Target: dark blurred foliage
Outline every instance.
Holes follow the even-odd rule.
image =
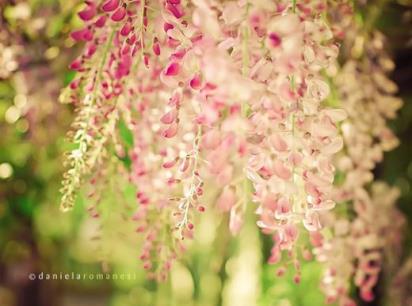
[[[412,116],[412,1],[400,1],[388,4],[377,23],[377,25],[385,34],[388,38],[388,49],[391,53],[396,65],[396,67],[391,76],[393,80],[397,83],[399,90],[398,95],[403,98],[404,104],[397,117],[390,125],[400,139],[400,143],[399,147],[385,155],[384,161],[377,169],[376,174],[378,178],[382,178],[390,183],[399,187],[401,191],[401,197],[398,202],[399,208],[404,212],[408,219],[409,226],[405,238],[406,239],[404,257],[411,253],[412,245],[412,229],[411,225],[412,217]]]
[[[400,145],[392,151],[386,153],[383,162],[376,169],[376,178],[385,180],[390,184],[398,187],[401,191],[401,196],[398,201],[398,206],[405,215],[407,219],[407,225],[404,232],[404,246],[402,254],[399,255],[405,264],[398,269],[400,274],[407,264],[408,257],[410,258],[412,251],[412,142],[412,29],[412,1],[406,0],[388,2],[376,23],[377,26],[388,38],[386,47],[391,54],[396,66],[391,77],[397,84],[399,89],[398,95],[403,99],[404,103],[396,119],[390,122],[390,126],[398,137],[400,141]],[[381,299],[383,294],[385,285],[382,280],[378,287]],[[366,305],[381,305],[378,300]],[[386,273],[395,273],[392,271],[386,271]]]

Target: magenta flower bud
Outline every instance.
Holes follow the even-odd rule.
[[[81,61],[80,59],[77,59],[75,60],[71,63],[69,67],[71,68],[69,69],[76,70],[80,70],[82,68]]]
[[[73,80],[70,84],[69,87],[70,85],[70,89],[74,90],[77,89],[80,83],[80,79],[75,79],[77,80]]]
[[[74,41],[75,40],[77,42],[87,40],[89,40],[85,38],[88,38],[90,34],[89,35],[90,30],[86,29],[77,30],[72,32],[70,35]]]
[[[95,23],[95,26],[99,28],[105,27],[104,26],[106,22],[106,16],[103,15],[99,17]]]
[[[84,34],[83,30],[76,30],[78,31],[74,31],[69,35],[71,36],[73,40],[77,41],[81,41],[83,38],[83,34]]]
[[[183,58],[187,51],[185,49],[182,49],[178,50],[179,51],[173,53],[171,56],[176,59],[183,59]]]
[[[161,51],[160,50],[160,45],[157,38],[154,38],[153,49],[154,54],[158,56],[159,56]]]
[[[83,38],[85,41],[89,41],[93,40],[93,32],[91,30],[87,29],[84,34]]]
[[[120,29],[120,34],[123,36],[128,36],[132,29],[132,27],[130,23],[128,22],[126,22],[123,26],[121,30]]]
[[[97,46],[93,43],[92,43],[87,47],[86,51],[85,56],[86,54],[86,57],[90,58],[95,53],[97,49]]]
[[[123,7],[118,8],[116,11],[115,11],[111,17],[112,20],[116,22],[118,22],[122,20],[123,20],[126,15],[126,9]]]
[[[177,5],[169,3],[166,6],[166,7],[177,19],[181,19],[179,18],[183,17],[184,13],[181,7]]]
[[[168,30],[175,28],[174,27],[172,24],[168,23],[164,23],[164,24],[163,28],[166,33]]]
[[[268,37],[270,42],[270,45],[273,47],[279,47],[281,43],[281,39],[280,36],[275,33],[271,32],[273,33],[270,33]]]
[[[83,10],[78,13],[78,16],[84,21],[88,21],[92,19],[96,14],[96,9],[94,5],[90,5]]]
[[[107,0],[102,6],[103,11],[108,12],[114,11],[119,5],[119,0]]]
[[[180,4],[181,1],[179,0],[167,0],[168,3],[178,5],[176,4]]]
[[[125,44],[123,48],[121,50],[121,54],[124,55],[128,54],[130,51],[130,46],[127,44]]]
[[[144,54],[143,59],[144,59],[144,63],[147,68],[149,68],[149,56],[146,54]]]
[[[180,70],[180,67],[178,63],[174,62],[173,62],[166,68],[165,73],[166,76],[174,76],[178,74]]]
[[[136,44],[135,43],[137,40],[137,38],[135,34],[131,34],[133,35],[127,39],[126,42],[130,45]]]
[[[190,81],[190,87],[195,90],[200,89],[201,85],[201,80],[199,75],[195,75]]]

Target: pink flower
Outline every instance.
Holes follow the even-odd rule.
[[[280,46],[281,42],[281,40],[280,36],[273,32],[271,33],[270,33],[268,37],[270,42],[271,46],[275,48]]]
[[[106,16],[103,15],[101,16],[96,20],[95,25],[98,28],[103,28],[106,22]]]
[[[95,5],[91,4],[93,5],[89,5],[84,9],[78,13],[79,16],[82,20],[87,21],[91,20],[96,14],[96,9]]]
[[[302,231],[309,232],[316,256],[323,256],[329,242],[318,232],[328,220],[329,212],[334,206],[335,155],[352,136],[355,144],[369,143],[367,137],[356,138],[360,131],[345,119],[345,112],[323,106],[331,90],[324,76],[338,69],[333,65],[337,55],[328,26],[318,18],[321,10],[312,1],[299,3],[292,14],[291,3],[268,4],[240,1],[223,2],[166,0],[153,6],[143,7],[144,1],[104,0],[98,10],[86,1],[87,6],[79,15],[85,22],[84,28],[71,34],[76,41],[88,41],[82,54],[70,66],[80,74],[70,87],[78,92],[69,95],[75,98],[80,111],[92,113],[91,128],[78,134],[91,136],[81,138],[80,147],[100,152],[113,141],[113,136],[118,134],[118,122],[120,118],[132,135],[125,146],[115,141],[115,150],[130,158],[130,169],[122,169],[137,190],[134,220],[136,230],[143,235],[144,242],[140,257],[150,276],[160,280],[165,279],[172,262],[186,247],[182,240],[195,238],[196,214],[201,213],[208,204],[215,204],[217,211],[230,213],[229,230],[234,234],[240,233],[246,206],[256,203],[259,226],[264,234],[271,235],[274,242],[269,260],[271,264],[279,263],[283,254],[289,256],[296,270],[295,282],[300,282],[300,275],[298,238]],[[350,151],[350,155],[367,155],[368,166],[350,174],[353,189],[345,186],[345,196],[359,190],[357,181],[371,181],[367,174],[381,154],[380,148],[372,148],[368,154]],[[359,262],[362,267],[358,282],[365,291],[372,289],[364,276],[374,272],[369,262]],[[393,138],[383,127],[372,133],[388,148],[393,144]],[[359,212],[370,212],[366,197],[359,194],[353,208]],[[90,160],[86,151],[84,164],[97,170],[100,157]],[[215,203],[207,203],[212,188],[222,190]],[[163,241],[161,233],[175,229],[174,235],[168,235],[173,241]],[[240,189],[252,203],[244,203],[237,199]],[[351,171],[359,162],[346,163],[345,171]],[[159,213],[168,217],[168,222],[159,222]],[[78,98],[93,95],[93,103]],[[342,121],[343,142],[337,122]],[[244,188],[244,180],[250,180],[251,188]],[[351,116],[351,106],[346,112]],[[388,116],[394,112],[392,106]]]
[[[174,109],[172,109],[161,117],[160,121],[165,124],[170,124],[174,122],[176,120],[177,116],[177,111]]]
[[[177,158],[174,159],[164,163],[163,164],[162,166],[167,169],[170,168],[171,168],[176,164],[179,159]]]
[[[119,21],[123,20],[126,15],[126,9],[124,7],[120,7],[111,15],[111,19],[116,22],[121,22]]]
[[[190,87],[195,90],[200,89],[201,85],[201,79],[199,75],[195,75],[190,81]]]
[[[177,134],[178,130],[178,124],[174,122],[166,129],[162,132],[162,136],[166,138],[171,138],[175,136]]]
[[[159,42],[157,38],[154,38],[153,45],[153,51],[155,55],[159,56],[161,51]]]
[[[123,36],[128,36],[132,29],[132,25],[128,22],[126,22],[123,26],[120,31],[120,34]]]
[[[119,5],[119,0],[107,0],[102,6],[103,11],[108,12],[109,12],[113,11],[117,9]]]
[[[165,72],[164,72],[166,76],[175,76],[179,74],[180,69],[180,65],[176,62],[173,62],[169,64],[169,65],[165,70]]]
[[[174,16],[174,17],[178,18],[178,19],[184,16],[184,13],[182,7],[181,8],[180,4],[175,4],[169,1],[168,2],[166,5],[166,7]]]
[[[93,36],[93,33],[87,28],[79,30],[71,32],[71,37],[76,41],[88,41],[92,40]]]

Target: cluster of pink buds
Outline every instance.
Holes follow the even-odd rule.
[[[339,305],[352,305],[356,304],[349,298],[349,285],[353,277],[354,285],[359,288],[361,299],[370,303],[374,298],[374,289],[381,272],[381,267],[387,254],[399,249],[403,218],[394,206],[399,193],[397,189],[375,182],[372,171],[383,158],[383,153],[393,149],[399,142],[387,125],[387,121],[395,117],[403,101],[394,96],[397,89],[395,84],[385,75],[393,69],[393,62],[388,58],[383,49],[383,36],[379,33],[371,33],[369,45],[364,49],[364,59],[348,59],[335,78],[335,84],[342,106],[345,110],[349,118],[340,126],[345,148],[336,158],[335,165],[343,177],[342,181],[335,186],[334,197],[337,202],[348,203],[355,215],[351,223],[338,216],[329,216],[330,220],[324,223],[331,225],[337,223],[336,219],[346,223],[345,230],[334,228],[335,236],[316,250],[320,260],[325,261],[326,269],[322,284],[328,300],[332,302],[339,301]],[[358,34],[349,32],[349,38],[355,39]],[[389,220],[395,220],[399,220],[398,224],[392,224]],[[337,269],[337,267],[348,267],[344,269]],[[346,255],[341,257],[338,253]],[[356,27],[350,31],[356,31]],[[352,250],[348,254],[347,249]]]
[[[404,217],[394,206],[399,193],[397,189],[380,182],[374,182],[369,195],[365,190],[359,189],[354,200],[356,217],[353,221],[331,214],[323,221],[333,230],[334,236],[330,239],[326,239],[313,250],[317,260],[323,263],[326,267],[323,276],[321,285],[326,295],[326,302],[331,303],[337,302],[343,306],[349,306],[356,305],[354,301],[350,296],[350,286],[352,279],[355,286],[359,288],[360,298],[368,303],[374,300],[374,288],[380,276],[382,263],[388,258],[392,258],[401,251],[401,234],[404,224]],[[391,220],[399,221],[394,225]]]
[[[330,27],[326,19],[329,4],[325,0],[303,1],[249,1],[111,0],[97,1],[87,0],[79,14],[85,25],[70,36],[75,40],[84,43],[83,53],[71,63],[71,68],[77,72],[76,78],[62,96],[64,101],[73,101],[79,109],[73,140],[78,147],[68,154],[69,168],[65,176],[62,207],[67,210],[73,206],[75,194],[82,184],[82,178],[96,172],[113,143],[118,157],[131,161],[126,167],[129,182],[136,188],[136,208],[132,219],[144,240],[140,258],[151,276],[160,280],[165,279],[173,261],[186,248],[181,240],[195,237],[197,215],[208,209],[230,213],[229,229],[234,234],[240,233],[247,206],[254,201],[262,232],[272,236],[274,242],[269,260],[270,265],[280,262],[285,252],[296,269],[295,282],[300,282],[300,256],[311,258],[309,249],[298,254],[297,242],[301,233],[308,232],[318,256],[333,263],[331,248],[347,247],[348,232],[358,237],[365,234],[364,225],[353,224],[353,229],[341,232],[334,241],[326,241],[320,231],[334,218],[327,213],[335,207],[335,201],[351,200],[361,203],[360,195],[366,183],[371,181],[370,171],[381,158],[382,152],[397,143],[385,124],[385,118],[391,118],[399,106],[397,100],[384,94],[370,107],[376,86],[391,85],[382,75],[374,72],[372,83],[359,104],[359,96],[353,96],[354,88],[359,91],[357,66],[350,62],[345,65],[335,84],[341,93],[343,110],[327,106],[331,83],[325,76],[337,69],[336,60],[339,49],[335,42],[336,37],[342,38],[351,10],[349,4],[334,5],[344,16],[344,24]],[[373,281],[369,274],[355,277],[365,299],[369,299]],[[346,174],[347,179],[337,192],[334,185],[335,167]],[[331,302],[348,289],[347,283],[341,282],[328,297]],[[119,147],[120,127],[131,134],[128,143]],[[329,269],[326,284],[336,284],[337,269]],[[375,255],[358,255],[359,265],[372,269],[368,263],[362,264],[360,258],[368,258],[368,262],[374,261]],[[366,154],[367,147],[377,138],[380,142]],[[375,130],[369,132],[364,126],[372,122]],[[345,143],[349,152],[338,155]],[[352,301],[346,298],[343,305],[351,305]],[[277,274],[282,275],[285,269],[282,265]],[[353,80],[347,81],[347,72]]]
[[[299,5],[295,12],[287,6],[276,16],[253,15],[254,20],[261,19],[267,26],[264,37],[266,57],[260,56],[257,50],[253,57],[257,60],[251,71],[257,81],[266,86],[266,91],[251,105],[249,133],[254,136],[249,138],[249,156],[246,172],[255,189],[253,200],[259,204],[257,212],[260,216],[258,224],[265,233],[273,235],[274,244],[269,262],[273,264],[281,261],[281,253],[284,249],[290,258],[297,258],[296,245],[301,223],[308,232],[317,233],[323,228],[320,219],[322,213],[331,209],[335,206],[332,196],[334,175],[333,156],[342,148],[343,142],[338,132],[337,123],[345,119],[346,115],[343,110],[322,107],[322,102],[329,94],[329,86],[322,76],[322,71],[329,68],[333,63],[337,55],[337,48],[332,41],[333,35],[329,28],[318,16],[326,6],[320,5],[315,7]],[[258,41],[259,30],[252,41]],[[295,279],[299,279],[299,268]]]
[[[108,0],[103,2],[87,1],[78,16],[86,23],[83,28],[72,33],[72,38],[85,43],[84,51],[70,66],[79,73],[65,96],[75,101],[80,109],[74,140],[80,147],[70,154],[70,168],[64,183],[63,208],[69,208],[73,205],[74,191],[80,187],[81,177],[90,174],[101,160],[99,153],[104,153],[111,135],[116,134],[116,123],[121,117],[133,136],[133,147],[122,151],[131,159],[130,182],[137,187],[136,199],[138,206],[134,219],[137,223],[137,232],[145,233],[146,241],[141,257],[146,268],[164,275],[165,267],[151,259],[155,253],[169,264],[183,248],[180,239],[193,237],[195,212],[204,212],[208,205],[201,200],[205,190],[215,189],[222,190],[215,208],[230,212],[230,231],[239,233],[248,201],[252,200],[258,204],[259,225],[265,233],[273,235],[274,243],[270,263],[280,260],[282,249],[293,257],[301,223],[310,233],[321,230],[320,214],[333,208],[335,204],[331,196],[334,174],[331,157],[342,148],[342,140],[338,133],[337,123],[346,117],[343,111],[325,107],[321,104],[329,94],[329,86],[321,73],[334,63],[338,52],[331,30],[320,16],[327,8],[325,1],[305,1],[298,4],[286,1],[275,3],[260,1],[253,3],[245,1],[217,3],[199,0],[193,2],[140,0],[132,1]]]

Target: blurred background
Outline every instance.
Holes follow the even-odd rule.
[[[238,237],[234,238],[223,228],[227,226],[226,217],[207,212],[197,229],[198,239],[190,244],[191,251],[175,265],[168,281],[160,283],[147,280],[138,258],[140,243],[131,225],[122,221],[122,202],[134,198],[134,190],[125,188],[124,199],[119,200],[111,190],[120,182],[109,182],[102,205],[103,215],[99,223],[87,214],[85,200],[79,196],[74,211],[63,214],[59,208],[63,155],[68,146],[66,138],[74,114],[72,106],[58,103],[59,90],[71,81],[75,75],[66,67],[79,51],[67,34],[80,24],[76,15],[82,0],[20,0],[10,1],[0,0],[0,306],[121,306],[135,305],[182,306],[246,305],[303,306],[324,305],[324,298],[319,289],[321,266],[316,261],[303,264],[301,285],[294,284],[292,274],[280,279],[275,276],[274,268],[265,263],[272,242],[260,234],[251,218]],[[408,219],[403,252],[399,255],[402,262],[406,262],[412,247],[412,28],[412,2],[405,0],[393,1],[371,1],[367,10],[377,14],[376,25],[388,38],[386,47],[397,65],[391,77],[399,85],[399,95],[404,99],[404,105],[390,125],[400,139],[400,145],[385,156],[384,162],[377,166],[376,177],[398,187],[402,191],[398,206]],[[28,280],[29,273],[99,273],[99,272],[132,274],[131,279],[86,280]],[[359,301],[359,305],[393,305],[386,297],[385,288],[379,283],[377,289],[377,299],[369,304]]]

